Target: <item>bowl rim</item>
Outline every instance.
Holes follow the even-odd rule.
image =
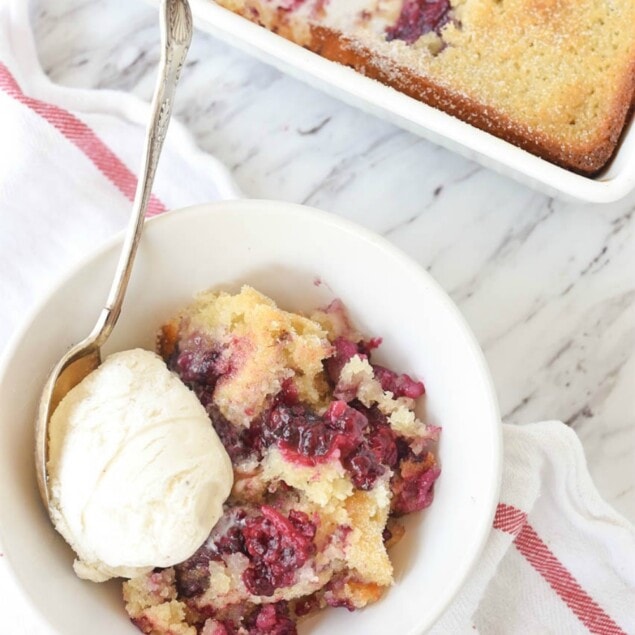
[[[484,506],[487,510],[473,528],[480,538],[453,577],[455,581],[454,586],[430,617],[427,624],[417,626],[407,634],[414,635],[431,628],[456,597],[481,555],[492,529],[492,525],[499,499],[502,478],[503,458],[503,430],[495,388],[483,351],[462,313],[446,292],[422,266],[383,236],[353,221],[307,205],[268,199],[234,199],[199,204],[167,211],[158,216],[146,219],[146,223],[156,224],[173,221],[179,215],[239,213],[240,207],[246,212],[257,210],[261,213],[282,208],[294,214],[302,214],[318,222],[330,225],[336,231],[343,230],[359,237],[398,261],[400,265],[425,279],[428,288],[454,317],[464,333],[480,375],[487,389],[487,400],[491,418],[495,423],[491,431],[492,453],[492,477],[488,490],[484,492]],[[10,338],[0,358],[0,386],[9,372],[10,364],[36,317],[63,287],[81,270],[121,244],[125,234],[124,230],[110,237],[66,270],[25,314],[21,324]],[[50,630],[55,630],[24,584],[12,556],[3,548],[4,560],[14,589],[18,592],[39,622]],[[0,513],[0,546],[3,546],[4,520]]]

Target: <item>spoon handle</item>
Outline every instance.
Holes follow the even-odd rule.
[[[144,223],[144,219],[151,194],[157,165],[170,120],[176,86],[189,48],[192,36],[192,17],[188,0],[162,0],[160,12],[162,50],[158,77],[151,106],[151,116],[147,130],[142,165],[133,206],[133,211],[126,233],[116,272],[105,307],[102,311],[93,332],[95,346],[100,347],[109,336],[119,316]]]

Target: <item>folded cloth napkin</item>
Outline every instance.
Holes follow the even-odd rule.
[[[2,294],[0,330],[6,336],[14,331],[28,310],[69,266],[93,250],[95,246],[125,226],[131,207],[149,107],[128,95],[105,91],[68,90],[51,84],[39,69],[27,17],[27,3],[22,0],[0,0],[0,287]],[[601,500],[588,475],[580,443],[574,433],[561,423],[551,422],[519,427],[504,425],[505,460],[501,496],[491,532],[480,559],[463,589],[432,629],[434,635],[477,632],[498,634],[579,633],[589,632],[601,634],[635,633],[635,532],[632,526]],[[224,167],[213,158],[200,152],[182,127],[173,121],[160,164],[149,215],[159,214],[165,209],[240,195]],[[3,609],[1,632],[13,635],[42,635],[49,632],[39,624],[13,587],[7,565],[0,556],[0,593]]]

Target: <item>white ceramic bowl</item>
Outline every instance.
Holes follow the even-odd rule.
[[[454,305],[427,273],[383,239],[340,218],[293,204],[244,200],[195,207],[166,214],[149,222],[142,240],[123,313],[105,353],[137,346],[152,348],[157,327],[200,290],[210,287],[236,288],[246,282],[274,298],[284,309],[308,310],[339,296],[346,303],[356,324],[367,334],[385,338],[377,359],[424,380],[426,385],[425,418],[443,428],[439,451],[443,472],[435,487],[435,501],[427,511],[407,518],[407,535],[392,551],[397,583],[378,604],[356,613],[334,608],[304,625],[300,632],[318,635],[420,633],[430,626],[456,594],[474,564],[489,533],[498,495],[501,470],[501,429],[493,387],[479,347]],[[5,556],[20,587],[52,631],[65,635],[132,635],[137,633],[124,612],[119,582],[98,585],[77,579],[71,567],[73,554],[51,526],[38,498],[33,469],[33,423],[40,389],[53,362],[92,327],[106,294],[121,245],[118,237],[71,273],[30,317],[5,354],[0,373],[0,539]]]

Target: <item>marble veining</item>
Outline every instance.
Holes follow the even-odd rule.
[[[174,113],[194,135],[199,145],[224,161],[247,196],[280,199],[306,203],[352,219],[384,235],[423,265],[454,298],[480,341],[492,370],[505,422],[521,423],[545,419],[562,419],[575,428],[583,442],[593,477],[604,497],[634,522],[635,516],[635,197],[607,206],[573,204],[551,199],[385,122],[355,110],[198,31],[183,73]],[[43,68],[54,81],[67,86],[129,91],[147,100],[151,94],[159,49],[154,10],[143,3],[124,0],[40,0],[32,6],[35,35]]]

